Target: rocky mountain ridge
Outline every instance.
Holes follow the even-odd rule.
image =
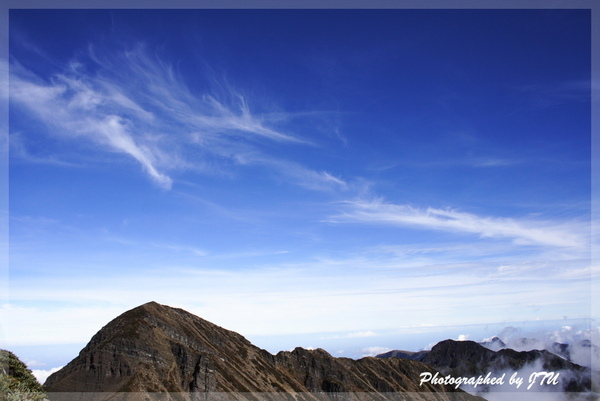
[[[516,351],[509,348],[503,348],[498,351],[493,351],[480,344],[473,341],[464,341],[446,340],[438,343],[429,351],[410,352],[406,351],[391,351],[376,356],[380,358],[399,358],[419,361],[427,364],[438,370],[444,375],[451,375],[455,377],[461,377],[476,376],[490,372],[497,374],[504,372],[512,373],[526,370],[532,374],[534,370],[560,373],[560,384],[549,389],[558,392],[574,392],[583,393],[592,391],[592,373],[590,369],[573,363],[546,350]],[[479,389],[485,392],[485,387]]]
[[[312,395],[322,393],[331,394],[352,393],[355,399],[382,399],[382,393],[411,394],[411,400],[481,400],[451,386],[419,383],[419,375],[423,372],[435,373],[434,369],[418,361],[395,359],[364,358],[359,360],[333,357],[322,349],[310,350],[299,348],[274,355],[253,345],[241,335],[222,328],[183,310],[151,302],[124,313],[103,327],[68,365],[48,378],[44,387],[51,397],[53,393],[96,393],[96,399],[108,399],[110,394],[121,392],[144,394],[158,393],[167,394],[230,394],[277,393],[300,394],[303,399],[315,399]]]
[[[542,350],[544,349],[570,362],[572,362],[581,366],[592,367],[592,360],[597,360],[600,356],[600,347],[594,344],[588,339],[581,340],[570,343],[555,342],[544,342],[538,339],[523,337],[516,340],[512,340],[510,347],[498,337],[493,337],[492,339],[479,343],[492,351],[498,351],[502,349],[509,348],[519,351],[525,351],[535,349]]]

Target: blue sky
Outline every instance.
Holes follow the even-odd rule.
[[[359,356],[372,349],[426,346],[431,337],[477,336],[509,325],[573,321],[591,318],[590,276],[598,274],[590,262],[591,173],[590,10],[10,10],[10,161],[10,295],[3,307],[11,322],[5,333],[6,345],[23,349],[85,343],[104,324],[127,309],[151,300],[185,309],[243,335],[274,352],[280,347],[320,346],[337,355]]]

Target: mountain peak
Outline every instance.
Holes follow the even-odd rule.
[[[150,301],[148,302],[143,304],[131,310],[140,309],[142,309],[150,311],[154,311],[167,308],[166,306],[158,303],[159,302],[154,301]]]
[[[181,393],[204,392],[292,392],[297,393],[338,392],[378,393],[385,392],[435,392],[441,395],[440,400],[450,400],[445,392],[453,392],[453,400],[479,399],[450,386],[419,384],[419,375],[423,372],[436,372],[430,367],[417,361],[388,360],[365,358],[357,361],[346,358],[335,358],[323,349],[308,350],[299,348],[274,355],[253,345],[241,335],[220,327],[182,309],[174,308],[154,302],[148,302],[122,314],[104,326],[69,364],[49,377],[45,384],[47,392],[172,392]]]

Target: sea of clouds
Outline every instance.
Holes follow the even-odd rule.
[[[559,329],[546,332],[525,332],[521,329],[514,327],[506,327],[497,337],[506,345],[503,347],[499,341],[493,341],[493,337],[484,339],[481,343],[495,352],[502,348],[509,348],[519,351],[546,350],[569,360],[578,365],[590,368],[594,371],[598,371],[600,367],[600,348],[596,345],[600,339],[600,327],[579,328],[572,326],[564,326]],[[600,386],[598,382],[598,374],[592,374],[592,386],[595,391],[584,393],[568,393],[549,385],[540,385],[539,381],[527,389],[529,379],[538,372],[544,371],[540,360],[525,366],[517,372],[496,372],[496,375],[506,373],[507,377],[512,374],[516,374],[526,380],[520,388],[507,382],[503,385],[489,386],[484,394],[466,385],[461,388],[471,393],[481,395],[489,401],[497,401],[509,399],[513,401],[526,400],[539,401],[584,401],[596,399],[600,399],[597,391]],[[561,380],[567,380],[572,373],[562,371],[557,373],[562,374]]]
[[[563,344],[568,345],[569,360],[576,364],[596,370],[600,370],[600,347],[596,345],[600,343],[600,327],[586,328],[580,328],[573,326],[564,326],[559,329],[547,332],[524,332],[520,329],[515,327],[506,327],[497,337],[509,348],[519,351],[542,350],[547,350],[560,356],[564,356],[557,352],[557,344]],[[488,343],[486,346],[493,351],[497,351],[501,348],[499,342],[493,342],[491,338],[486,338],[481,342]]]

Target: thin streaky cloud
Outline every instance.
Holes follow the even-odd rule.
[[[336,177],[330,173],[325,171],[317,171],[306,168],[305,167],[295,163],[283,162],[278,163],[283,169],[284,174],[289,176],[296,181],[302,186],[308,189],[315,190],[323,190],[338,189],[343,190],[348,188],[348,184],[340,178]]]
[[[495,274],[482,276],[467,268],[453,268],[424,280],[421,274],[392,274],[385,268],[373,270],[375,264],[365,259],[363,271],[357,274],[355,261],[349,260],[334,268],[331,264],[325,265],[319,261],[308,261],[303,265],[287,266],[277,263],[232,270],[215,269],[210,262],[204,265],[169,262],[170,268],[144,268],[144,275],[131,271],[122,271],[116,276],[106,276],[97,268],[93,288],[88,288],[89,277],[76,275],[66,282],[63,277],[33,276],[15,277],[13,283],[15,307],[23,300],[63,301],[65,291],[69,291],[69,302],[82,304],[100,301],[105,305],[115,305],[114,299],[125,308],[146,301],[149,292],[158,300],[176,300],[182,307],[188,305],[209,320],[215,318],[226,327],[248,333],[272,333],[274,321],[281,334],[294,330],[319,332],[319,322],[329,321],[329,316],[347,315],[354,318],[330,328],[334,331],[354,334],[366,337],[381,330],[394,328],[393,319],[383,319],[371,312],[385,305],[388,315],[401,316],[405,325],[418,325],[423,323],[423,316],[442,324],[472,323],[476,316],[489,316],[489,307],[503,308],[497,312],[504,316],[516,305],[538,303],[553,307],[576,291],[585,295],[586,281],[574,282],[565,288],[563,280],[555,280],[552,272],[544,275],[545,280],[540,281],[538,272],[518,276],[499,277]],[[461,322],[456,322],[456,317],[439,308],[442,303],[449,308],[462,307],[467,302],[475,313],[460,315]],[[40,323],[41,311],[18,310],[15,315],[19,321]],[[43,344],[48,338],[47,333],[38,333],[34,336],[28,331],[31,325],[19,326],[31,339]],[[72,321],[73,312],[67,309],[60,322]],[[322,304],[334,305],[335,310],[322,311]],[[543,296],[552,290],[554,296],[542,302]],[[263,310],[259,320],[252,311]],[[422,266],[410,271],[417,273],[424,271]],[[507,297],[511,299],[511,304],[505,306]],[[296,311],[291,319],[289,310]],[[15,332],[13,338],[18,339],[19,332]],[[52,338],[60,338],[57,332]]]
[[[192,93],[171,65],[149,56],[143,45],[131,51],[124,52],[109,60],[100,56],[98,50],[90,51],[89,57],[100,72],[92,74],[79,62],[72,62],[62,71],[45,80],[15,63],[11,64],[10,95],[12,101],[28,110],[47,126],[51,134],[65,140],[75,137],[83,138],[99,146],[101,150],[125,154],[137,161],[149,177],[162,188],[171,189],[173,179],[170,174],[174,169],[195,170],[198,164],[204,172],[204,160],[197,160],[198,151],[218,157],[211,162],[220,165],[219,157],[225,157],[242,166],[248,154],[259,155],[263,168],[279,164],[261,150],[259,139],[283,143],[306,144],[310,142],[292,134],[282,132],[269,125],[268,118],[252,113],[248,100],[227,84],[224,93]],[[338,185],[343,183],[332,175],[314,172],[315,176],[322,176],[315,181],[327,181]],[[301,174],[296,174],[301,184],[306,186]],[[298,170],[310,170],[298,166]],[[240,148],[243,153],[235,153]]]
[[[288,181],[293,182],[306,189],[319,191],[338,190],[347,190],[350,186],[346,181],[341,178],[337,177],[331,173],[323,170],[319,171],[309,168],[301,164],[290,160],[277,158],[260,153],[248,148],[244,149],[238,145],[233,145],[236,150],[233,157],[238,164],[242,165],[267,167],[277,175]],[[227,148],[221,146],[222,152],[227,153],[231,152],[231,147]]]
[[[467,161],[467,165],[474,167],[502,167],[513,166],[521,163],[520,161],[505,159],[488,157],[490,158],[483,158],[471,160]]]
[[[107,76],[103,79],[124,83],[134,74],[137,78],[136,82],[122,87],[149,107],[154,108],[161,118],[211,132],[215,131],[222,135],[231,134],[237,131],[278,141],[303,142],[305,141],[293,135],[283,133],[266,126],[261,119],[251,112],[247,99],[229,84],[223,84],[213,93],[196,94],[191,91],[172,65],[168,64],[156,57],[150,57],[145,44],[138,44],[134,49],[123,53],[115,59],[108,60],[96,54],[93,59],[102,66]]]
[[[512,239],[514,243],[521,245],[542,245],[547,246],[584,248],[588,243],[585,233],[588,228],[586,224],[581,222],[570,222],[535,220],[482,216],[450,209],[426,208],[419,208],[408,205],[401,205],[386,203],[379,200],[371,201],[358,200],[346,202],[347,211],[331,218],[331,222],[351,222],[373,224],[387,224],[467,234],[476,234],[483,238],[503,238]]]
[[[9,141],[10,157],[26,161],[28,163],[36,164],[53,165],[65,167],[77,167],[77,164],[62,160],[54,155],[48,155],[50,156],[42,155],[32,154],[25,144],[21,134],[17,132],[9,134]]]
[[[9,67],[8,63],[5,59],[0,57],[0,101],[5,101],[9,99],[9,91],[8,87],[9,79]]]
[[[107,144],[114,149],[128,154],[140,163],[153,180],[157,182],[160,186],[170,189],[173,180],[168,176],[158,171],[153,153],[146,145],[138,145],[131,134],[128,122],[118,116],[110,115],[97,124],[91,131],[96,131],[102,134]]]
[[[421,168],[447,168],[456,167],[483,168],[491,168],[512,167],[521,165],[527,163],[528,161],[524,159],[512,159],[489,156],[480,156],[482,157],[440,160],[420,161],[422,160],[409,162],[409,165]],[[381,168],[381,171],[397,167],[400,163],[396,164],[393,164],[388,167]]]
[[[377,333],[371,330],[366,330],[368,331],[363,331],[347,333],[343,334],[337,334],[326,336],[320,337],[323,339],[333,339],[354,338],[359,338],[376,337]]]
[[[592,81],[587,79],[580,80],[568,80],[560,82],[543,82],[517,86],[515,89],[520,92],[534,96],[537,100],[538,105],[548,107],[554,106],[568,102],[585,102],[589,101],[592,89],[597,85],[593,85]]]
[[[184,252],[192,254],[192,255],[202,257],[207,256],[208,253],[204,250],[196,247],[191,246],[187,246],[168,244],[164,244],[152,243],[153,247],[170,250],[178,253],[180,252]]]
[[[140,163],[144,169],[156,183],[165,188],[170,188],[172,181],[170,177],[160,171],[155,162],[152,148],[135,137],[135,125],[130,118],[115,113],[110,109],[115,107],[110,103],[110,98],[90,85],[78,79],[59,77],[53,82],[45,84],[34,83],[13,75],[10,83],[11,99],[24,106],[50,127],[53,132],[63,137],[84,137],[97,144],[114,152],[124,153],[132,157]]]

